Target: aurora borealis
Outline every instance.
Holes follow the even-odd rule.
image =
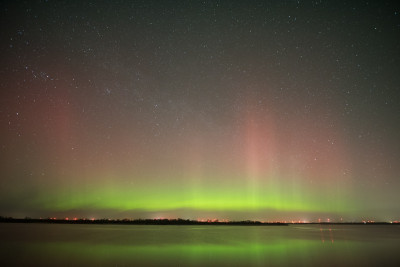
[[[400,37],[399,6],[386,1],[157,1],[1,1],[0,124],[1,165],[0,182],[0,216],[114,218],[202,218],[272,220],[315,220],[319,218],[337,220],[399,220],[400,158]]]

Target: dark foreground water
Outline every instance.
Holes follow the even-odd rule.
[[[0,224],[0,266],[7,266],[290,266],[400,266],[400,226],[381,226],[361,225],[357,226],[337,225],[331,226],[307,225],[275,226],[161,226],[95,225],[9,224]]]

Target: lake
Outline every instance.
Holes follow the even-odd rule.
[[[287,266],[291,265],[300,266],[400,266],[400,225],[306,225],[272,226],[178,226],[171,225],[161,226],[135,225],[81,225],[59,224],[27,224],[1,223],[0,228],[0,261],[2,266]]]

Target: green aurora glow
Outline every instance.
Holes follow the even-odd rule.
[[[43,192],[34,204],[49,210],[54,211],[60,210],[66,211],[76,209],[113,209],[122,211],[126,211],[138,209],[151,211],[162,210],[170,210],[183,208],[201,210],[256,210],[269,209],[295,211],[307,211],[322,212],[327,210],[337,212],[346,212],[346,205],[348,199],[341,197],[339,202],[337,200],[329,202],[331,197],[327,196],[325,192],[318,194],[305,189],[300,186],[290,192],[285,193],[276,186],[260,186],[255,189],[242,189],[247,185],[243,181],[242,185],[238,185],[229,187],[221,185],[219,186],[200,186],[192,187],[179,184],[170,185],[169,187],[152,185],[149,193],[148,186],[127,186],[123,187],[118,185],[114,186],[108,185],[86,190],[79,189],[69,190],[56,190],[52,192]]]

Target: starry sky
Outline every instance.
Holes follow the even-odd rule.
[[[93,1],[50,1],[1,1],[0,64],[0,215],[19,217],[154,218],[201,218],[275,220],[326,220],[400,220],[398,193],[400,186],[400,8],[391,1]]]

